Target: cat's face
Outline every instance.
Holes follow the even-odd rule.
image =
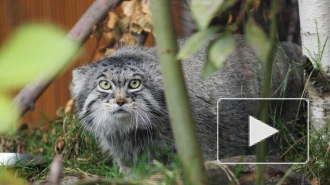
[[[87,129],[91,130],[95,132],[106,129],[109,133],[113,131],[118,132],[126,132],[135,129],[149,129],[158,122],[160,122],[167,113],[165,106],[165,101],[160,73],[158,68],[158,64],[145,62],[138,59],[130,58],[123,58],[109,57],[93,64],[76,68],[73,72],[73,82],[71,90],[73,98],[75,99],[75,106],[79,116]]]

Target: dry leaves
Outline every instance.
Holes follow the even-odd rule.
[[[106,20],[102,23],[94,26],[91,38],[97,38],[98,40],[96,47],[96,52],[94,52],[92,57],[94,60],[98,60],[112,53],[116,49],[121,46],[128,45],[136,45],[137,43],[136,39],[131,33],[133,32],[139,34],[143,32],[152,32],[152,18],[150,8],[150,0],[131,0],[127,1],[124,1],[113,11],[108,12],[108,16]],[[67,111],[64,112],[67,113]]]
[[[131,32],[135,32],[139,34],[143,31],[150,32],[152,31],[152,20],[150,8],[150,1],[148,0],[144,0],[140,2],[139,0],[132,0],[130,1],[124,1],[121,5],[121,11],[113,12],[112,11],[108,13],[108,15],[107,28],[111,31],[116,31],[114,30],[119,29],[124,33]]]
[[[116,28],[118,24],[119,20],[119,16],[115,13],[113,12],[109,12],[108,15],[109,19],[107,23],[107,27],[112,30]]]
[[[69,114],[72,110],[73,105],[74,101],[75,100],[71,98],[66,104],[66,105],[64,110],[65,114]]]
[[[137,42],[135,38],[129,33],[126,33],[121,37],[120,42],[125,43],[128,45],[136,45]]]
[[[55,143],[55,147],[54,148],[56,153],[58,154],[62,152],[64,148],[65,144],[65,138],[61,136],[60,136],[56,139]]]
[[[130,30],[139,34],[143,31],[150,32],[151,32],[152,28],[152,21],[150,9],[150,4],[149,0],[145,0],[141,2],[137,0],[132,0],[130,1],[126,1],[121,4],[123,11],[124,15],[126,15],[129,19],[129,24]]]

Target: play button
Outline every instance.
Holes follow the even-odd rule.
[[[279,132],[278,130],[266,124],[255,118],[251,116],[249,116],[249,147],[250,147],[263,140]]]
[[[248,162],[242,160],[241,156],[250,155],[257,155],[259,151],[255,147],[257,143],[265,141],[265,153],[269,156],[280,156],[283,161],[281,164],[307,164],[309,159],[309,109],[309,100],[302,98],[220,98],[217,102],[217,133],[207,133],[207,141],[211,136],[218,139],[210,140],[210,146],[217,145],[217,151],[212,153],[213,159],[221,160],[226,157],[237,156],[226,163],[222,162],[224,164],[275,164],[272,162],[260,162],[252,160]],[[257,112],[257,106],[267,102],[268,105],[268,117],[267,122],[262,122],[258,116],[253,117]],[[298,157],[291,157],[293,156],[300,156]]]

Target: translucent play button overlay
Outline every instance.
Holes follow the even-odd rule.
[[[211,156],[216,156],[218,160],[231,158],[236,159],[242,159],[242,161],[234,161],[223,163],[226,164],[307,164],[309,157],[309,103],[307,99],[301,98],[220,98],[217,103],[217,136],[214,136],[213,133],[207,133],[204,137],[211,138],[217,138],[216,149],[217,153]],[[243,160],[244,156],[251,155],[256,155],[256,145],[263,140],[267,145],[265,149],[266,156],[274,156],[284,162],[265,161],[261,162],[253,161],[247,161]],[[267,121],[261,122],[261,118],[257,117],[257,110],[259,105],[267,102],[269,115]],[[208,140],[209,144],[214,141]],[[213,148],[213,143],[209,145]]]
[[[252,116],[249,116],[249,145],[250,147],[263,140],[279,132],[278,130],[264,123],[257,119]]]

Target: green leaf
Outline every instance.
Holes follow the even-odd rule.
[[[213,63],[214,66],[218,69],[222,67],[226,61],[227,58],[232,52],[235,48],[235,44],[231,34],[227,33],[225,33],[222,35],[212,43],[208,52],[208,57],[209,61]]]
[[[221,28],[217,27],[211,27],[204,30],[200,31],[191,36],[187,41],[183,47],[180,51],[177,56],[178,60],[180,60],[188,57],[188,56],[193,54],[197,52],[199,48],[200,48],[208,42],[209,42],[209,39]]]
[[[3,165],[2,163],[5,162],[6,164],[6,161],[3,161],[3,157],[2,156],[1,162],[0,174],[1,184],[19,185],[24,185],[28,183],[23,179],[17,176],[17,173],[13,173],[15,172],[14,170],[10,170],[9,167],[1,166]]]
[[[204,79],[222,67],[225,63],[228,56],[232,53],[235,48],[235,42],[230,33],[223,33],[222,35],[211,43],[208,48],[207,59],[203,71],[200,78]]]
[[[210,75],[216,71],[217,71],[217,69],[214,65],[214,64],[208,61],[207,61],[204,66],[203,70],[200,76],[201,79],[203,80],[208,76]]]
[[[71,41],[65,38],[65,33],[52,25],[31,24],[30,25],[26,25],[17,30],[11,39],[5,43],[0,51],[0,88],[9,90],[10,89],[18,88],[29,82],[32,79],[37,76],[41,78],[50,78],[58,72],[74,55],[78,49],[78,44]]]
[[[224,1],[220,8],[218,13],[221,14],[219,13],[223,12],[234,5],[237,1],[238,0],[228,0]]]
[[[256,23],[253,19],[254,18],[250,17],[247,22],[246,27],[245,25],[246,39],[247,43],[249,44],[254,52],[261,61],[264,62],[268,59],[266,58],[270,48],[270,44],[265,33]]]
[[[15,130],[16,126],[15,122],[16,123],[18,116],[12,105],[12,103],[9,97],[2,94],[0,94],[0,133],[10,132]]]
[[[214,16],[218,14],[222,4],[224,3],[224,0],[192,0],[191,3],[191,10],[194,15],[200,30],[206,29],[208,26],[211,20]]]

